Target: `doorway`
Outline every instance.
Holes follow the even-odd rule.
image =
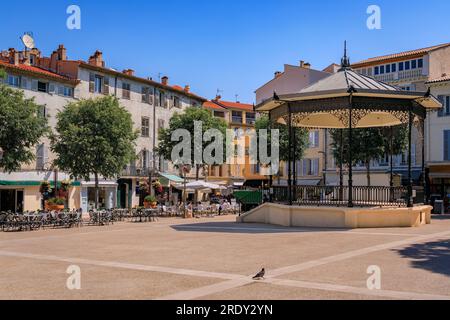
[[[4,189],[0,190],[0,211],[7,211],[16,212],[16,207],[17,203],[16,198],[16,190],[14,189]],[[23,191],[22,193],[22,199],[23,197]]]

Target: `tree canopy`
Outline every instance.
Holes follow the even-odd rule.
[[[169,128],[160,130],[159,135],[159,144],[155,151],[166,159],[172,160],[172,151],[175,146],[179,144],[179,141],[172,141],[172,136],[175,131],[179,129],[184,129],[188,131],[192,137],[191,142],[191,163],[197,165],[197,177],[199,168],[205,165],[205,163],[196,163],[194,152],[195,148],[194,141],[194,136],[195,122],[202,122],[202,138],[207,130],[212,129],[218,129],[223,135],[223,150],[226,150],[226,138],[227,123],[222,119],[213,116],[211,112],[205,109],[191,107],[186,109],[184,113],[177,113],[170,119]],[[202,145],[203,151],[212,141],[205,141],[202,139]],[[225,151],[224,154],[224,161],[225,159]]]
[[[25,98],[23,91],[11,88],[5,85],[0,84],[0,150],[3,154],[0,158],[0,169],[9,173],[19,170],[23,164],[30,164],[35,158],[35,151],[34,147],[38,144],[43,136],[48,132],[47,119],[40,114],[41,106],[37,105],[34,100]],[[6,73],[0,69],[0,77],[4,77]]]
[[[83,178],[89,182],[91,175],[95,175],[96,188],[98,192],[98,179],[100,175],[106,178],[114,178],[118,176],[126,165],[136,158],[135,144],[138,134],[133,128],[133,124],[130,113],[120,105],[116,98],[108,96],[100,98],[84,100],[70,104],[61,112],[57,116],[56,134],[52,135],[52,150],[57,156],[55,163],[60,169],[66,171],[74,178]]]
[[[280,134],[279,135],[279,142],[280,148],[279,152],[281,161],[288,161],[289,145],[289,133],[288,126],[279,123],[274,121],[270,122],[268,115],[262,115],[256,122],[255,127],[258,135],[259,130],[264,129],[278,129]],[[309,133],[307,129],[301,128],[294,128],[296,135],[296,142],[295,146],[296,156],[296,160],[303,158],[305,150],[309,147]],[[269,130],[268,137],[268,141],[269,143],[268,150],[272,149],[270,143],[271,141],[271,135]]]
[[[366,128],[362,129],[353,129],[352,136],[352,143],[349,147],[348,129],[341,130],[335,129],[329,131],[332,138],[332,151],[337,164],[340,165],[341,155],[342,148],[342,165],[348,165],[348,157],[349,148],[351,147],[353,163],[351,165],[353,166],[360,162],[364,164],[366,168],[367,180],[369,187],[371,182],[370,179],[371,161],[380,159],[386,155],[391,154],[391,149],[390,128]],[[397,126],[391,129],[393,133],[392,140],[392,155],[400,154],[406,148],[406,130],[405,126]],[[341,143],[341,132],[342,134],[342,146]]]

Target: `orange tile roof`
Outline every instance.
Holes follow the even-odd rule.
[[[79,65],[85,68],[96,71],[114,75],[118,75],[121,77],[140,82],[142,82],[161,88],[168,90],[175,90],[183,93],[187,96],[203,101],[207,101],[207,99],[195,94],[191,92],[186,92],[181,86],[173,85],[165,85],[159,82],[152,80],[143,78],[133,75],[128,75],[118,71],[104,67],[95,66],[80,60],[78,61]]]
[[[73,82],[74,84],[78,82],[76,79],[72,79],[58,74],[44,69],[33,66],[31,66],[23,64],[15,65],[5,61],[0,60],[0,67],[5,67],[3,68],[11,69],[24,72],[42,76],[48,78],[50,78],[65,82]]]
[[[425,83],[427,83],[427,84],[443,82],[448,81],[450,81],[450,75],[446,75],[444,76],[443,76],[439,78],[433,79]]]
[[[204,101],[203,107],[209,109],[219,110],[222,111],[226,111],[226,109],[211,101],[206,101],[205,103]]]
[[[254,106],[250,104],[245,104],[236,102],[232,102],[219,100],[214,102],[216,103],[222,107],[228,109],[237,109],[247,111],[254,111]]]
[[[429,47],[425,48],[407,51],[406,51],[399,53],[375,57],[360,61],[356,63],[352,64],[352,67],[357,67],[387,60],[392,60],[410,57],[410,56],[414,56],[423,55],[428,53],[431,51],[449,46],[450,46],[450,43],[444,43],[446,44],[442,44]]]

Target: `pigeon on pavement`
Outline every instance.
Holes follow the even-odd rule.
[[[265,269],[263,268],[260,272],[253,277],[253,280],[260,280],[264,279],[265,273]]]

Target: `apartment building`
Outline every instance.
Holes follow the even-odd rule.
[[[333,64],[321,71],[312,69],[310,64],[300,60],[299,66],[285,64],[283,72],[277,71],[272,79],[255,91],[257,104],[261,103],[266,100],[272,98],[275,92],[279,95],[297,92],[306,87],[324,78],[337,71],[339,65]],[[303,159],[299,159],[295,164],[296,180],[298,185],[318,185],[323,179],[323,173],[325,166],[326,155],[325,151],[328,144],[326,130],[320,129],[312,129],[309,133],[309,146],[306,150]],[[287,185],[288,166],[285,162],[280,163],[280,171],[273,181],[274,185]]]
[[[44,106],[44,114],[48,117],[50,126],[54,128],[56,124],[56,115],[70,102],[82,99],[100,97],[106,95],[114,95],[131,114],[136,128],[141,134],[137,141],[136,152],[140,159],[130,164],[118,179],[113,181],[101,180],[100,203],[105,207],[133,207],[139,205],[139,181],[149,176],[150,170],[167,177],[170,183],[170,173],[174,173],[168,161],[160,158],[152,152],[157,145],[159,129],[167,127],[170,119],[175,112],[181,112],[188,107],[201,107],[205,99],[191,92],[189,84],[183,87],[169,84],[169,77],[163,77],[160,82],[136,76],[134,70],[128,69],[121,72],[106,66],[102,52],[97,51],[86,61],[68,59],[66,48],[62,44],[48,57],[44,57],[37,48],[26,52],[11,49],[0,54],[0,67],[8,73],[7,84],[25,91],[26,97],[34,97],[37,103]],[[50,151],[48,139],[43,139],[41,144],[36,147],[36,162],[29,166],[24,166],[21,171],[10,174],[0,173],[1,210],[35,210],[41,207],[42,197],[39,192],[40,182],[44,180],[55,181],[52,163],[54,156]],[[77,181],[72,184],[69,204],[71,208],[81,208],[85,211],[92,207],[94,196],[92,181]],[[57,173],[58,181],[70,178],[64,173]]]
[[[353,64],[352,68],[360,73],[399,87],[408,91],[426,91],[430,87],[432,95],[439,96],[444,103],[449,92],[446,86],[446,77],[450,72],[450,43],[430,47],[370,58]],[[429,113],[425,125],[425,146],[425,160],[430,166],[430,170],[433,171],[434,164],[444,162],[445,136],[445,130],[450,127],[450,123],[445,115],[445,110],[439,113]],[[421,138],[416,128],[413,133],[413,175],[415,183],[419,183],[422,166],[422,147]],[[387,172],[390,165],[389,156],[385,158],[373,161],[374,174],[376,183],[382,185],[388,185],[389,178]],[[393,157],[395,172],[405,180],[406,176],[407,157],[406,153]],[[355,177],[362,185],[365,181],[364,173]],[[330,175],[334,170],[333,163],[329,163]],[[362,166],[359,171],[363,171]]]
[[[249,134],[255,129],[255,124],[257,117],[253,105],[237,102],[233,102],[221,100],[221,96],[217,96],[216,98],[203,104],[204,108],[211,111],[214,116],[223,119],[227,124],[229,129],[233,130],[236,138],[234,141],[235,149],[237,151],[236,145],[240,142],[244,145],[245,153],[242,161],[238,161],[238,153],[234,158],[235,164],[227,164],[210,167],[207,175],[207,179],[216,183],[229,185],[237,188],[242,187],[249,187],[258,188],[263,186],[267,183],[268,178],[262,171],[263,169],[257,164],[251,164],[249,152],[250,142]]]

